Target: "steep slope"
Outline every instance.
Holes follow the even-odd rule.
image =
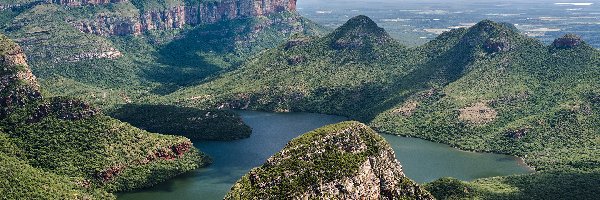
[[[246,58],[266,48],[273,47],[295,34],[319,34],[323,28],[295,14],[295,1],[182,1],[128,1],[50,1],[54,3],[41,2],[24,5],[11,3],[11,7],[0,11],[0,23],[4,33],[21,44],[30,58],[32,69],[40,79],[40,83],[52,94],[66,95],[83,99],[104,108],[111,108],[115,105],[132,102],[141,103],[161,95],[172,92],[180,87],[201,82],[205,79],[236,67]]]
[[[22,176],[11,171],[1,174],[7,178],[0,182],[7,191],[6,197],[15,198],[26,196],[48,199],[112,198],[107,192],[126,191],[150,186],[208,163],[207,157],[194,148],[188,138],[158,135],[144,131],[103,115],[100,111],[81,101],[64,98],[43,98],[36,81],[27,64],[26,59],[21,48],[5,36],[0,35],[0,62],[2,66],[0,94],[0,103],[2,110],[0,120],[1,160],[2,170],[9,170],[19,168],[31,172],[31,176]],[[46,183],[44,187],[35,186]]]
[[[433,199],[431,195],[415,183],[404,176],[400,163],[395,159],[394,152],[384,139],[365,125],[357,122],[343,122],[338,124],[326,126],[307,133],[293,140],[282,150],[260,167],[252,170],[235,184],[225,199],[369,199]]]
[[[380,115],[372,123],[376,129],[388,133],[422,137],[431,140],[450,144],[465,149],[506,153],[525,157],[528,163],[540,170],[563,168],[589,169],[599,165],[598,150],[589,147],[598,145],[598,115],[595,102],[596,90],[600,83],[598,76],[600,63],[600,53],[580,40],[573,41],[572,36],[558,39],[553,46],[545,46],[538,42],[516,33],[509,36],[495,36],[472,39],[481,30],[490,25],[500,27],[502,25],[491,22],[474,26],[462,37],[461,41],[475,41],[479,47],[471,55],[475,55],[472,62],[464,67],[465,71],[458,79],[437,90],[429,97],[415,96]],[[503,28],[500,32],[509,32],[512,30]],[[494,29],[483,32],[488,33]]]
[[[387,87],[393,84],[400,77],[407,74],[414,68],[413,62],[418,61],[418,57],[394,40],[365,15],[353,18],[330,34],[321,38],[298,37],[274,49],[264,52],[245,63],[240,69],[223,75],[208,83],[178,91],[168,96],[168,100],[176,100],[178,104],[190,105],[198,107],[241,108],[281,111],[310,111],[355,116],[383,99],[384,95],[392,91]]]

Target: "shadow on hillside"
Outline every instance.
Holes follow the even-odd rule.
[[[499,198],[512,199],[596,199],[598,194],[600,194],[600,171],[590,172],[572,172],[561,171],[557,172],[549,172],[530,175],[521,176],[507,177],[502,183],[519,188],[518,192],[509,194],[504,196],[499,196]]]
[[[196,27],[185,32],[182,37],[173,41],[158,49],[157,54],[158,62],[167,66],[159,70],[145,71],[151,80],[162,83],[168,86],[189,86],[198,84],[207,78],[218,74],[239,65],[243,58],[238,54],[235,43],[247,34],[251,32],[250,20],[234,20],[210,25],[205,25]],[[160,94],[171,92],[170,89],[154,91]]]
[[[358,118],[367,121],[374,119],[378,114],[395,107],[416,93],[431,89],[433,85],[440,87],[446,85],[459,79],[464,73],[465,68],[472,62],[472,53],[470,48],[466,48],[458,44],[456,44],[446,51],[440,51],[437,49],[429,48],[417,49],[426,54],[434,54],[427,56],[435,58],[421,64],[416,69],[405,76],[398,79],[398,80],[385,95],[387,98],[377,102],[377,104],[359,112],[363,114]],[[437,52],[443,52],[442,54],[428,53],[426,52]]]
[[[192,108],[164,105],[150,105],[144,104],[140,105],[132,104],[127,104],[109,113],[110,116],[142,129],[152,132],[164,134],[170,134],[184,136],[194,140],[215,140],[220,141],[235,140],[249,137],[252,131],[250,127],[243,123],[241,117],[237,114],[231,111],[223,110],[203,110]]]

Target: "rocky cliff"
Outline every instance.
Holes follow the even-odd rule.
[[[284,12],[294,12],[296,9],[296,0],[225,0],[219,1],[204,2],[197,4],[186,4],[182,2],[174,5],[151,9],[145,8],[138,8],[136,17],[125,17],[102,14],[97,15],[92,19],[77,19],[69,22],[84,33],[91,33],[99,35],[137,35],[149,30],[164,30],[181,28],[187,25],[211,24],[227,20],[264,16],[275,13]],[[88,1],[64,0],[54,0],[54,2],[69,6],[77,6],[89,4],[118,3],[127,1],[125,0],[92,0]]]
[[[401,164],[395,159],[394,152],[384,139],[367,126],[358,122],[344,122],[338,124],[327,126],[305,134],[291,141],[282,151],[268,159],[268,161],[260,167],[252,170],[238,181],[225,199],[434,199],[430,194],[404,175]]]
[[[128,2],[128,0],[47,0],[47,2],[52,3],[70,6],[74,6],[93,5],[99,5],[113,3]]]

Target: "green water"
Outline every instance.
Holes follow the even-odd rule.
[[[247,139],[226,142],[210,141],[194,141],[195,146],[213,158],[213,164],[208,167],[185,174],[152,188],[118,195],[120,200],[144,200],[165,199],[169,200],[202,199],[222,199],[234,183],[244,174],[254,167],[260,166],[266,159],[280,150],[292,139],[304,133],[325,125],[345,121],[344,117],[306,113],[270,113],[247,111],[240,111],[243,121],[253,128],[253,135]],[[403,165],[406,175],[417,182],[427,182],[441,177],[450,176],[465,180],[471,180],[476,178],[524,173],[531,172],[517,158],[506,155],[474,153],[457,150],[444,145],[413,138],[406,138],[384,135],[394,148],[397,157]]]

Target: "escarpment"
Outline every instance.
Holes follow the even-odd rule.
[[[384,139],[367,126],[358,122],[343,122],[315,130],[305,134],[291,141],[286,147],[260,167],[252,170],[237,182],[225,199],[434,199],[430,194],[404,175],[401,164],[395,159],[394,152]]]
[[[177,29],[187,26],[192,26],[204,24],[211,24],[223,21],[253,17],[265,16],[276,13],[285,12],[295,12],[296,8],[296,0],[224,0],[222,1],[213,1],[197,3],[189,3],[176,1],[175,5],[166,5],[160,8],[142,8],[138,7],[134,12],[134,16],[116,16],[104,14],[100,14],[91,19],[78,19],[69,21],[71,24],[82,32],[108,36],[113,35],[139,35],[145,31]],[[93,5],[115,3],[126,3],[128,0],[52,0],[53,3],[69,6]]]

